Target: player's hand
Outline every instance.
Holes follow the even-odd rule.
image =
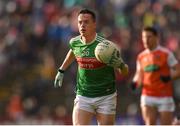
[[[62,85],[64,75],[64,71],[59,69],[57,74],[56,75],[54,83],[54,87],[61,87]]]
[[[133,94],[141,94],[142,89],[143,85],[141,84],[136,83],[138,82],[130,82],[128,86],[130,90]]]
[[[112,66],[110,67],[120,68],[120,69],[124,67],[125,64],[124,63],[121,57],[117,57],[113,56],[110,61],[107,65]]]
[[[119,69],[120,69],[120,73],[125,76],[128,75],[129,69],[127,64],[123,64]]]
[[[168,74],[168,76],[162,76],[161,74],[160,78],[162,82],[167,83],[171,80],[171,78]]]
[[[129,84],[132,91],[136,91],[138,87],[137,83],[136,82],[132,82]]]

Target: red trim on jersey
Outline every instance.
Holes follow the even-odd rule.
[[[97,59],[93,57],[94,58],[90,57],[76,57],[76,59],[78,63],[79,67],[87,69],[94,69],[99,68],[105,66],[105,64],[98,61]]]

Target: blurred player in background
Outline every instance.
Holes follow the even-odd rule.
[[[120,57],[118,59],[114,59],[113,63],[108,65],[101,63],[95,58],[94,50],[96,46],[99,42],[106,41],[106,39],[100,36],[96,32],[96,17],[95,13],[87,9],[82,9],[78,14],[78,26],[80,35],[70,40],[70,49],[63,63],[59,69],[55,79],[54,86],[57,87],[61,87],[64,74],[64,71],[69,67],[72,62],[76,59],[78,65],[76,93],[76,97],[74,101],[73,118],[73,125],[86,125],[90,124],[93,116],[95,116],[99,125],[113,125],[115,121],[116,107],[116,99],[117,97],[115,84],[114,63],[119,65],[115,68],[119,69],[123,75],[127,75],[128,71],[128,67],[123,61]]]
[[[167,49],[163,47],[159,44],[159,37],[156,29],[152,27],[145,27],[142,31],[142,37],[143,43],[145,50],[138,55],[137,60],[136,71],[135,75],[133,79],[132,87],[137,87],[141,85],[142,86],[141,105],[141,109],[143,118],[145,122],[145,124],[150,125],[154,125],[156,124],[158,113],[160,116],[160,124],[163,125],[168,125],[172,124],[173,118],[173,113],[175,109],[175,106],[173,98],[173,91],[172,80],[177,78],[180,77],[180,68],[178,62],[174,56],[172,52],[171,52]]]

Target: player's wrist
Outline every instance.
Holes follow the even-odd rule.
[[[130,85],[132,90],[135,90],[138,86],[137,82],[131,82]]]
[[[63,73],[66,71],[59,68],[58,71],[58,72]]]
[[[140,83],[132,81],[131,83],[130,81],[130,86],[132,91],[135,91],[141,88],[142,88],[142,83]]]
[[[121,69],[125,68],[125,63],[123,62],[122,61],[119,65],[120,70]]]

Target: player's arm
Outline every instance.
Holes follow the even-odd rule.
[[[64,75],[64,71],[70,66],[75,59],[75,57],[71,49],[70,49],[65,58],[63,63],[58,70],[58,71],[56,75],[54,83],[54,87],[61,87],[62,85]]]
[[[160,75],[161,82],[162,81],[165,83],[169,82],[170,80],[174,80],[178,78],[180,78],[180,65],[176,59],[172,52],[169,52],[168,61],[167,61],[170,68],[171,68],[171,72],[170,75],[166,76],[162,75]]]
[[[73,53],[71,49],[70,49],[65,58],[63,63],[60,67],[59,69],[63,70],[64,71],[68,68],[75,59],[74,53]]]
[[[136,88],[141,87],[143,82],[142,83],[143,77],[143,72],[140,66],[140,64],[137,60],[136,67],[136,71],[132,81],[130,85],[132,89],[132,90],[136,90]]]
[[[171,68],[173,69],[171,73],[171,79],[174,80],[180,78],[180,64],[179,63],[175,65]]]

